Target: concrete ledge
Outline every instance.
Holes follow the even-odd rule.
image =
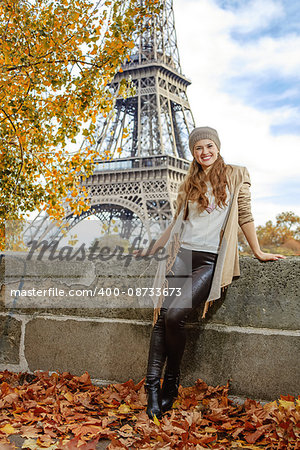
[[[225,298],[217,300],[210,309],[204,323],[210,322],[224,324],[268,328],[288,329],[295,330],[299,329],[300,305],[299,300],[300,257],[290,257],[285,260],[264,263],[250,257],[241,257],[241,277],[233,281],[227,291]],[[35,269],[36,265],[32,263],[26,277],[22,281],[22,289],[56,287],[66,289],[74,289],[117,288],[124,291],[128,288],[143,287],[151,287],[157,264],[155,260],[147,270],[147,261],[132,261],[128,267],[122,267],[119,261],[112,260],[108,263],[100,262],[95,263],[95,267],[91,269],[92,279],[91,284],[78,282],[81,266],[86,281],[88,278],[86,265],[90,268],[91,262],[78,264],[77,269],[73,268],[64,272],[62,267],[56,269],[53,279],[54,263],[49,264],[49,278],[45,277],[46,267],[43,261],[44,278],[40,279],[41,269]],[[43,313],[59,315],[67,315],[83,317],[103,317],[151,320],[153,312],[151,301],[142,306],[135,297],[123,295],[118,297],[111,295],[108,299],[100,295],[91,298],[73,297],[63,301],[61,297],[53,296],[44,300],[26,298],[27,306],[22,308],[22,299],[17,299],[9,305],[5,303],[5,290],[8,297],[8,289],[17,289],[20,283],[16,278],[7,276],[6,281],[11,281],[1,291],[0,311],[7,312],[9,306],[13,306],[13,311],[25,314]],[[198,310],[191,314],[190,321],[201,321],[202,312]],[[144,270],[146,271],[142,278],[139,277]]]
[[[241,277],[233,282],[228,288],[225,298],[217,300],[210,309],[204,322],[222,323],[228,325],[234,325],[297,330],[299,326],[300,309],[298,281],[300,277],[300,257],[290,257],[285,260],[263,263],[254,258],[248,257],[241,257]],[[93,298],[73,297],[62,302],[62,298],[53,296],[44,300],[27,298],[26,307],[21,307],[23,299],[17,299],[9,305],[5,304],[5,290],[8,297],[8,289],[17,289],[21,283],[16,278],[7,276],[6,281],[11,281],[2,289],[1,296],[0,309],[4,312],[8,310],[7,306],[12,306],[14,310],[30,315],[37,312],[41,313],[69,315],[83,317],[114,317],[132,319],[152,320],[152,306],[149,301],[144,309],[135,298],[124,295],[117,297],[113,295],[106,299],[99,295]],[[81,265],[87,281],[85,262],[77,265],[76,271],[73,267],[70,274],[60,266],[60,277],[56,266],[56,278],[52,278],[55,263],[49,263],[49,277],[39,279],[40,269],[35,269],[36,265],[30,264],[31,269],[26,277],[22,279],[22,289],[55,287],[67,289],[92,289],[104,287],[119,288],[120,291],[135,287],[151,287],[156,268],[157,262],[153,261],[149,268],[147,261],[131,261],[129,267],[120,268],[120,262],[112,260],[109,265],[103,262],[95,263],[95,267],[91,270],[92,274],[96,274],[91,284],[76,281],[76,273],[79,277]],[[201,311],[192,313],[190,321],[201,321]],[[147,271],[141,279],[140,276],[144,270]],[[44,262],[42,261],[43,271],[46,271]],[[73,284],[69,284],[72,275]],[[88,262],[88,268],[92,263]],[[113,271],[117,273],[112,276]]]
[[[207,322],[214,323],[220,323],[228,325],[233,325],[268,328],[274,328],[296,330],[300,328],[300,303],[299,301],[300,257],[290,257],[285,260],[279,260],[275,262],[261,262],[255,258],[245,257],[241,257],[241,277],[233,282],[229,287],[226,294],[225,300],[218,300],[211,308],[207,316]]]

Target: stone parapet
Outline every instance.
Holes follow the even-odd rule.
[[[3,276],[1,294],[0,325],[1,338],[0,343],[1,353],[0,370],[30,370],[69,371],[74,374],[80,374],[87,370],[94,380],[102,383],[123,382],[131,378],[137,383],[145,376],[152,323],[152,302],[138,300],[128,289],[139,287],[150,287],[158,261],[153,261],[149,268],[146,260],[117,260],[75,263],[71,265],[62,263],[29,261],[24,270],[24,262],[17,258],[9,263],[6,257],[6,274],[2,258],[0,272]],[[201,319],[202,310],[194,310],[187,321],[187,341],[182,363],[182,386],[192,385],[198,377],[213,385],[222,384],[231,379],[230,394],[264,400],[272,400],[283,394],[299,395],[300,391],[299,377],[300,331],[299,320],[300,314],[299,293],[300,257],[292,257],[274,262],[263,263],[252,257],[241,257],[241,277],[233,281],[222,298],[214,302],[205,319]],[[123,295],[70,296],[48,295],[41,297],[8,295],[11,289],[33,289],[59,288],[67,290],[119,288]]]

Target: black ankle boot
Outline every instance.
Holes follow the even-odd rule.
[[[150,419],[154,419],[154,414],[159,419],[163,418],[162,417],[161,404],[161,394],[160,379],[155,379],[153,380],[147,380],[145,384],[145,389],[147,393],[148,402],[146,411],[148,416]]]
[[[171,409],[174,401],[178,394],[179,383],[180,377],[180,373],[175,374],[166,372],[164,378],[162,388],[162,413],[163,413]]]

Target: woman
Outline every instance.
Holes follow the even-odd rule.
[[[197,127],[189,135],[189,147],[193,156],[193,160],[178,193],[176,214],[172,222],[155,244],[148,254],[146,250],[134,251],[135,255],[155,254],[163,246],[167,251],[168,259],[159,262],[153,286],[158,293],[154,316],[145,386],[148,396],[147,415],[151,418],[161,418],[163,413],[171,408],[178,393],[181,360],[184,352],[186,338],[185,329],[185,322],[192,310],[198,307],[204,307],[202,317],[204,317],[210,304],[221,296],[221,290],[230,284],[234,276],[240,276],[238,253],[238,226],[239,224],[255,256],[261,261],[278,260],[282,255],[265,253],[261,251],[258,241],[251,212],[250,185],[249,173],[245,167],[225,164],[220,152],[220,141],[217,131],[209,127]],[[166,360],[166,366],[162,388],[160,382],[162,370]]]

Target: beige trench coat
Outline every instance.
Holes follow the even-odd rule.
[[[231,173],[229,179],[230,202],[226,218],[220,234],[220,244],[218,256],[212,281],[210,292],[205,304],[202,317],[205,317],[208,308],[213,301],[221,297],[221,289],[229,285],[232,281],[233,277],[239,276],[240,272],[238,248],[238,226],[254,220],[251,211],[250,177],[246,167],[234,165],[228,165],[231,169]],[[184,211],[183,207],[174,223],[170,235],[165,247],[168,257],[159,262],[153,284],[154,292],[157,292],[152,299],[154,303],[154,309],[153,326],[158,317],[164,297],[162,293],[163,289],[169,286],[165,275],[169,273],[181,244],[181,238],[185,224],[183,219]]]

